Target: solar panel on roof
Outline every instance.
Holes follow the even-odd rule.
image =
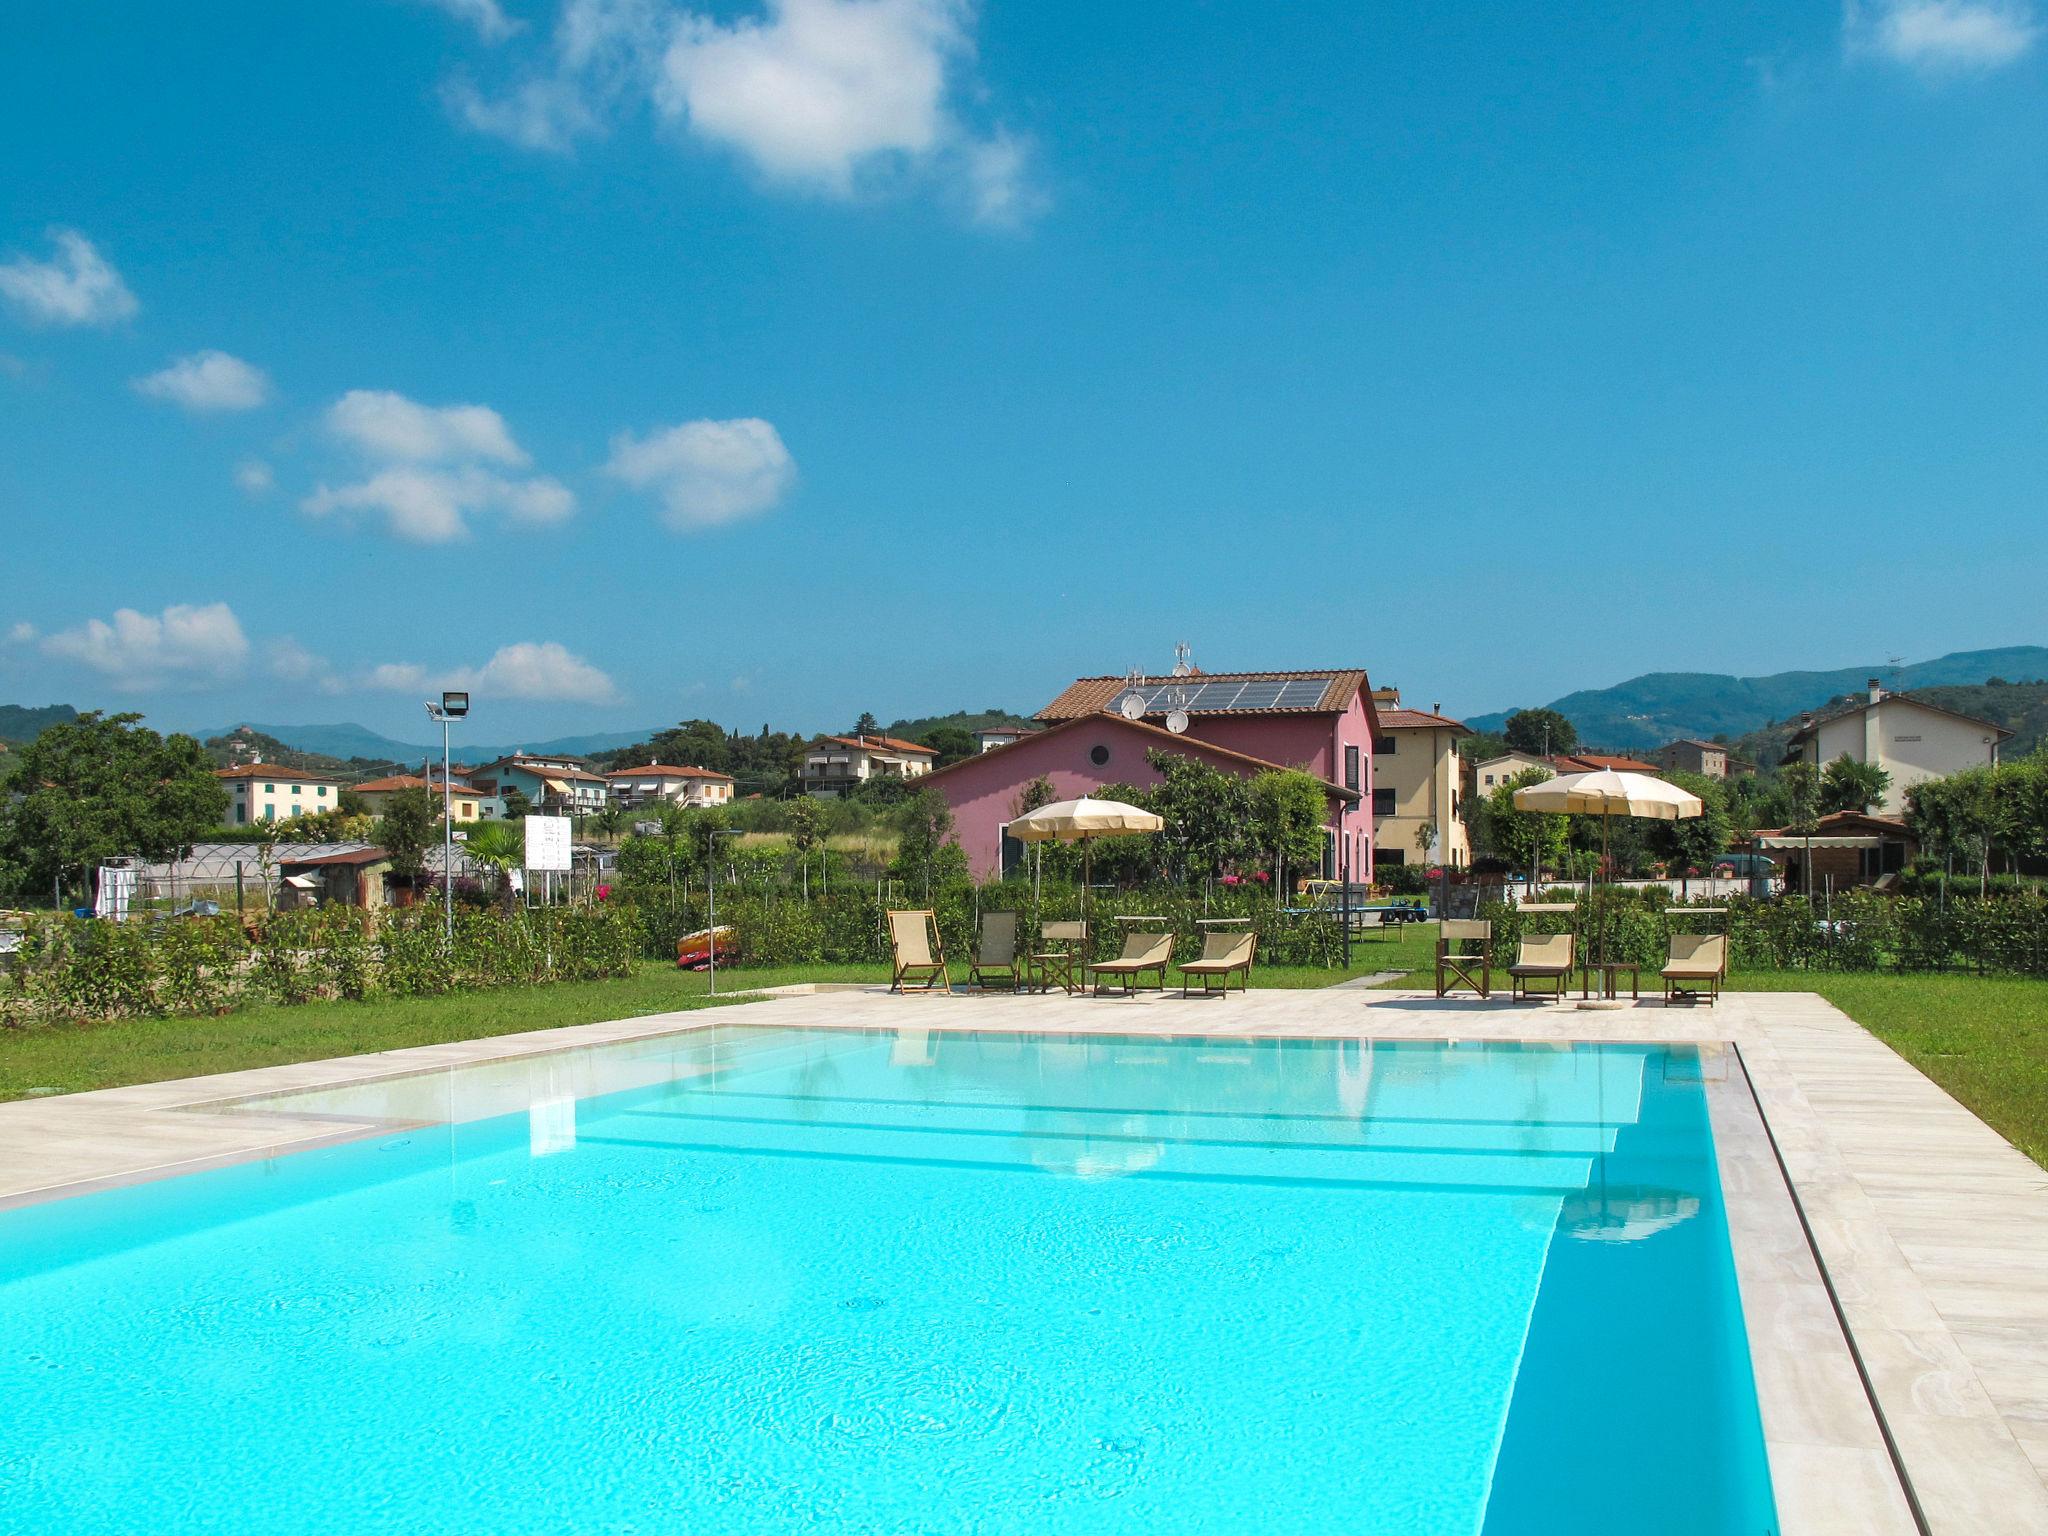
[[[1329,677],[1293,679],[1186,679],[1164,682],[1149,681],[1140,688],[1146,716],[1164,714],[1179,705],[1192,713],[1220,713],[1317,707],[1329,687]]]

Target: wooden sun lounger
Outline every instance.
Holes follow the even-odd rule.
[[[1220,979],[1222,992],[1228,994],[1230,975],[1237,974],[1240,979],[1240,990],[1248,989],[1250,969],[1253,961],[1257,936],[1255,931],[1247,930],[1235,932],[1210,931],[1204,935],[1204,947],[1200,957],[1177,967],[1183,978],[1183,997],[1189,995],[1188,977],[1200,977],[1206,995],[1216,990],[1212,981]]]
[[[1661,970],[1664,986],[1664,1000],[1667,1006],[1680,997],[1695,999],[1704,996],[1710,1006],[1717,1002],[1726,971],[1726,935],[1675,935],[1671,936],[1669,961]]]
[[[1102,996],[1104,978],[1115,977],[1124,980],[1123,992],[1128,995],[1134,992],[1139,978],[1146,972],[1157,972],[1157,988],[1163,991],[1166,969],[1171,959],[1174,936],[1171,932],[1145,932],[1133,930],[1126,934],[1123,951],[1114,959],[1089,965],[1086,970],[1097,978],[1095,993]]]
[[[970,966],[969,985],[982,987],[1003,986],[1015,990],[1022,982],[1017,953],[1018,913],[1014,911],[991,911],[983,914],[978,947]]]
[[[1548,980],[1553,984],[1548,990],[1560,1001],[1567,994],[1574,965],[1574,936],[1569,933],[1548,935],[1524,936],[1520,943],[1516,962],[1508,968],[1513,982],[1513,1000],[1520,1001],[1539,995],[1532,983]]]
[[[950,992],[952,984],[943,954],[935,913],[929,910],[892,910],[887,914],[893,955],[891,991],[910,991],[909,982],[921,979],[920,991],[938,991],[943,980],[943,991]]]

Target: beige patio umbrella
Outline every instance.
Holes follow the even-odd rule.
[[[1603,869],[1608,861],[1608,818],[1617,815],[1671,821],[1700,817],[1705,810],[1701,799],[1661,779],[1644,774],[1612,770],[1595,771],[1561,776],[1516,790],[1512,798],[1518,810],[1554,814],[1594,815],[1601,818]],[[1599,961],[1606,961],[1606,923],[1601,923]]]
[[[1056,842],[1081,844],[1084,857],[1083,898],[1083,922],[1088,922],[1089,880],[1092,842],[1099,838],[1149,834],[1164,830],[1166,820],[1158,815],[1128,803],[1086,797],[1048,804],[1010,822],[1005,831],[1022,843]]]

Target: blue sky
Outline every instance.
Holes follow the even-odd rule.
[[[1473,714],[1661,668],[1759,672],[2041,640],[2048,17],[2026,0],[1640,6],[956,3],[952,0],[347,0],[322,6],[13,0],[0,39],[0,701],[140,707],[165,726],[348,719],[423,740],[425,692],[452,681],[479,694],[474,740],[531,739],[693,717],[803,729],[987,704],[1034,709],[1076,673],[1165,667],[1182,639],[1204,667],[1361,665],[1414,700]]]

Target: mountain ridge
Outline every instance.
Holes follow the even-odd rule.
[[[1864,688],[1874,676],[1889,690],[1982,685],[1994,679],[2019,680],[2048,677],[2048,647],[2017,646],[1955,653],[1895,668],[1887,664],[1819,670],[1797,670],[1751,677],[1701,672],[1646,673],[1606,688],[1578,690],[1546,704],[1571,719],[1585,745],[1620,750],[1643,750],[1684,738],[1740,737]],[[1467,718],[1466,723],[1477,732],[1498,733],[1511,710]]]

